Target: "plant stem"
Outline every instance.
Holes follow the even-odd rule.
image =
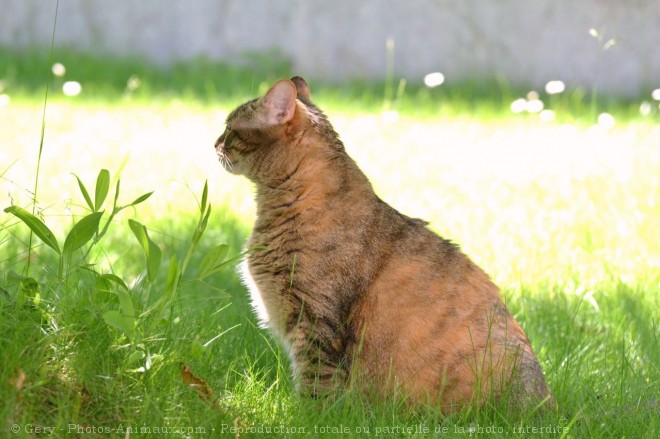
[[[46,111],[48,99],[50,80],[52,76],[52,71],[48,76],[48,80],[46,81],[46,85],[42,115],[42,120],[39,146],[35,179],[34,183],[32,213],[34,215],[36,211],[39,178],[45,134],[46,118]],[[53,52],[59,7],[59,0],[56,1],[55,12],[51,41],[50,51],[48,61],[49,66],[52,64]],[[30,231],[28,247],[28,255],[26,267],[26,272],[29,272],[30,268],[32,252],[32,247],[33,233]]]

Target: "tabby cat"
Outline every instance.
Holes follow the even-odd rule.
[[[447,412],[469,404],[478,404],[503,398],[523,406],[553,399],[525,333],[506,308],[490,278],[452,243],[431,232],[424,221],[403,215],[376,196],[369,181],[345,151],[344,146],[323,112],[310,101],[309,87],[301,77],[277,81],[265,95],[239,106],[227,117],[226,128],[214,146],[226,171],[247,177],[256,187],[257,218],[247,246],[259,248],[248,255],[243,265],[244,280],[250,290],[254,307],[263,325],[273,331],[290,354],[295,382],[301,391],[318,397],[350,386],[384,397],[400,391],[414,404],[436,404]]]

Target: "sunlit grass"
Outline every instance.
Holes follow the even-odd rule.
[[[561,426],[548,436],[561,437],[566,426],[573,437],[651,437],[658,426],[660,263],[660,153],[657,114],[640,115],[637,103],[605,105],[596,112],[555,95],[541,96],[558,117],[543,122],[537,113],[512,113],[510,106],[515,99],[533,97],[521,92],[484,93],[474,84],[475,97],[444,84],[434,89],[410,88],[384,116],[382,89],[356,85],[320,88],[315,102],[326,110],[349,151],[369,177],[379,195],[402,212],[429,220],[434,230],[457,243],[496,279],[509,306],[528,334],[563,410],[540,418],[506,419],[495,409],[443,417],[434,411],[412,412],[398,400],[375,404],[351,393],[329,404],[299,400],[292,388],[286,356],[266,333],[256,328],[244,289],[230,268],[203,284],[186,282],[173,305],[171,319],[144,337],[142,348],[154,355],[151,369],[139,371],[145,362],[130,360],[132,345],[101,319],[104,311],[117,305],[84,276],[64,296],[55,263],[38,240],[31,274],[41,283],[41,305],[13,308],[14,287],[3,286],[0,336],[2,399],[0,429],[4,434],[16,423],[26,437],[25,425],[56,426],[63,436],[69,427],[167,426],[203,428],[218,435],[224,427],[293,427],[321,437],[334,437],[330,428],[345,425],[355,437],[360,427],[403,438],[402,427],[448,427],[446,434],[467,437],[470,427],[499,427],[490,437],[521,435],[514,426]],[[251,187],[244,179],[224,173],[212,148],[228,111],[241,99],[258,94],[267,85],[227,73],[224,78],[240,92],[197,85],[135,63],[118,64],[114,76],[94,78],[99,67],[77,77],[72,59],[61,59],[67,75],[51,79],[61,87],[66,79],[80,81],[81,93],[73,97],[56,91],[48,105],[37,211],[60,237],[85,210],[73,173],[91,187],[101,167],[121,176],[125,202],[154,189],[148,203],[124,212],[94,258],[95,267],[115,273],[132,284],[145,275],[143,256],[125,221],[138,217],[167,257],[181,255],[192,232],[201,187],[207,179],[213,212],[200,254],[219,243],[229,243],[235,255],[242,248],[255,214]],[[11,101],[0,108],[0,206],[30,206],[41,123],[40,82],[23,82],[5,73],[11,83],[5,90]],[[0,279],[6,281],[9,270],[22,273],[27,243],[25,227],[4,213],[0,217]],[[179,366],[183,361],[214,390],[218,404],[205,402],[181,380]],[[607,111],[614,116],[615,126],[598,124],[598,114]],[[144,77],[134,91],[124,89],[133,74]],[[280,66],[269,73],[275,77],[287,75]],[[148,300],[135,288],[135,303]],[[167,79],[172,78],[174,91],[168,91]],[[26,376],[18,388],[19,370]],[[164,289],[164,278],[154,289]]]
[[[660,128],[653,124],[628,124],[606,131],[591,128],[515,120],[488,122],[457,120],[420,121],[403,116],[398,122],[386,123],[376,115],[347,116],[336,110],[330,114],[351,155],[357,160],[381,196],[403,212],[429,220],[434,229],[461,244],[476,259],[483,263],[502,284],[556,277],[568,269],[580,271],[581,285],[594,284],[613,274],[623,279],[633,279],[660,265],[660,247],[653,235],[660,225],[659,152],[653,140],[660,135]],[[212,144],[221,131],[227,109],[170,104],[165,106],[127,105],[104,106],[84,103],[57,103],[49,104],[39,205],[49,216],[66,215],[80,204],[73,174],[91,183],[101,166],[121,173],[123,179],[134,183],[123,188],[128,199],[154,189],[147,216],[161,217],[165,212],[183,214],[191,208],[180,201],[189,199],[205,178],[209,180],[213,201],[249,223],[254,214],[251,186],[244,179],[225,173],[219,165]],[[3,179],[3,192],[18,205],[28,204],[38,139],[39,113],[38,106],[18,103],[0,113],[5,128],[0,134],[0,143],[13,146],[0,152],[8,168]]]

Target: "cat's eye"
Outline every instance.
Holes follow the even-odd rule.
[[[226,125],[226,130],[224,131],[229,132],[230,132],[232,128],[231,127],[230,125]]]

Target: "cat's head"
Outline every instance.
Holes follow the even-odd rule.
[[[298,137],[310,123],[309,99],[310,95],[309,88],[305,80],[299,77],[277,81],[262,97],[244,103],[231,112],[226,120],[226,128],[215,144],[215,149],[225,169],[232,173],[243,175],[255,181],[268,168],[273,168],[280,161],[286,161],[288,145]]]

